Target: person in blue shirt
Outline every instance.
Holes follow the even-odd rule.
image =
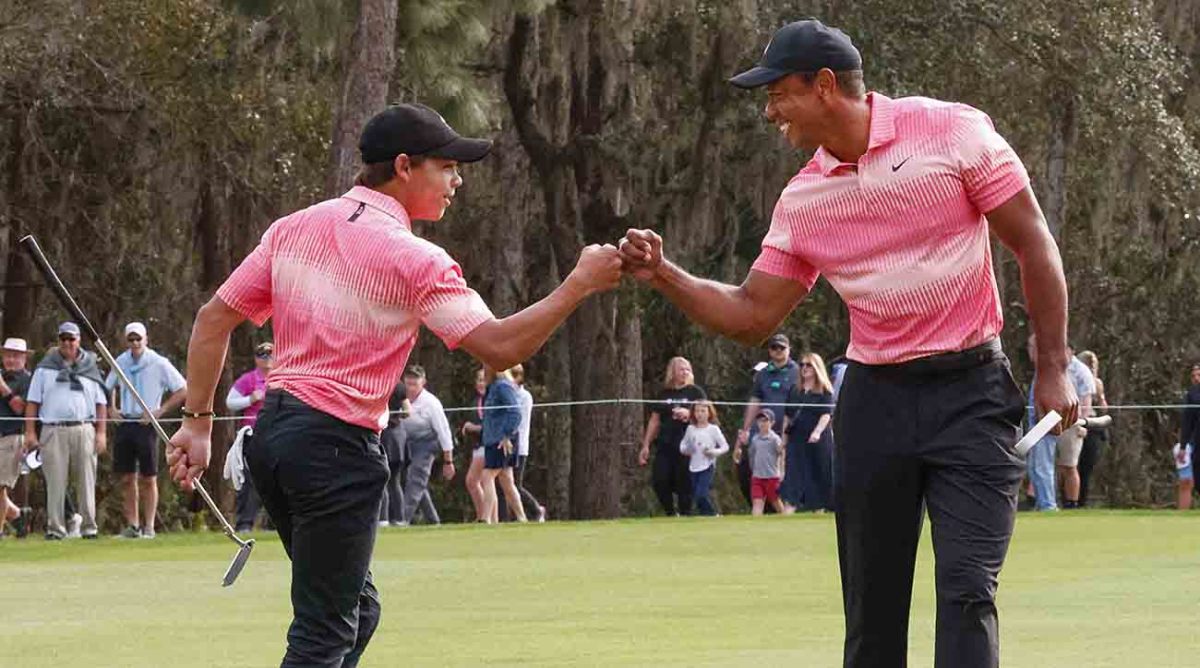
[[[740,489],[748,502],[752,502],[750,461],[742,456],[744,447],[748,444],[758,415],[762,408],[767,408],[781,418],[774,422],[772,427],[776,434],[782,435],[783,420],[789,395],[799,380],[800,367],[790,356],[790,343],[788,337],[780,332],[769,337],[767,345],[769,359],[755,374],[750,399],[744,414],[742,428],[739,430],[733,454],[733,460],[737,468]]]
[[[494,523],[498,521],[498,501],[495,482],[499,480],[510,511],[520,523],[527,521],[516,485],[513,473],[517,458],[516,446],[518,442],[521,419],[517,389],[509,370],[500,371],[484,366],[485,377],[488,382],[484,397],[482,433],[481,438],[484,450],[483,493],[483,522]]]

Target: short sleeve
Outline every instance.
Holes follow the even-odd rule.
[[[750,396],[753,399],[760,400],[760,401],[764,399],[763,385],[764,377],[764,370],[756,372],[753,379],[753,384]]]
[[[216,296],[229,306],[260,327],[271,317],[273,311],[272,298],[272,240],[279,222],[275,222],[264,234],[258,245],[231,274],[217,291]]]
[[[108,405],[108,400],[106,394],[100,383],[89,382],[88,386],[92,388],[91,391],[93,398],[92,403],[99,405]]]
[[[789,214],[782,199],[776,204],[769,230],[762,243],[760,253],[750,269],[801,283],[810,290],[819,276],[818,270],[796,252],[792,237],[793,231]]]
[[[174,365],[163,357],[163,366],[164,381],[166,386],[171,392],[175,392],[185,387],[186,383],[184,378]]]
[[[26,398],[27,402],[39,403],[43,403],[44,393],[45,373],[40,369],[35,371],[30,382],[30,386]]]
[[[823,392],[820,397],[820,404],[825,404],[818,409],[818,414],[821,415],[831,414],[833,410],[832,404],[833,400],[832,394],[828,392]]]
[[[105,385],[108,390],[111,390],[115,388],[117,383],[118,378],[115,371],[109,371],[109,372],[105,380]]]
[[[232,387],[240,394],[244,396],[250,396],[254,390],[254,383],[250,373],[244,373],[234,382]]]
[[[968,198],[980,212],[985,214],[1000,206],[1029,185],[1029,175],[1019,157],[1005,139],[996,131],[990,118],[979,110],[963,106],[955,128],[960,173]]]
[[[471,332],[480,325],[494,318],[493,314],[481,297],[467,285],[459,265],[443,252],[436,255],[423,273],[428,279],[417,306],[423,323],[452,350]]]

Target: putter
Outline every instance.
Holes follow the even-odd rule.
[[[170,439],[142,396],[137,391],[105,345],[97,332],[56,273],[33,236],[29,235],[21,239],[20,243],[34,261],[47,283],[55,293],[60,302],[84,330],[92,337],[101,356],[118,376],[121,382],[137,400],[161,441],[169,447]],[[237,544],[239,548],[223,577],[222,584],[227,587],[233,584],[244,567],[249,557],[255,541],[241,539],[202,484],[199,478],[192,478],[191,483],[213,513],[221,522],[225,535]]]
[[[1015,447],[1017,454],[1024,457],[1035,444],[1061,422],[1061,416],[1055,411],[1051,410],[1028,432],[1022,437]],[[1113,417],[1106,415],[1080,419],[1076,421],[1074,426],[1082,426],[1086,428],[1102,428],[1111,425]]]

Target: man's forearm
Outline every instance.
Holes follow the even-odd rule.
[[[1067,289],[1060,256],[1052,239],[1047,231],[1042,241],[1018,255],[1023,290],[1037,343],[1037,359],[1034,366],[1038,371],[1059,372],[1065,370],[1069,360],[1067,349],[1067,310],[1068,304]]]
[[[756,414],[761,406],[761,400],[752,396],[746,408],[744,415],[742,430],[749,432],[754,425]]]
[[[170,412],[183,405],[187,395],[187,386],[172,394],[164,404],[160,408],[160,414],[169,414]]]
[[[462,342],[462,346],[476,358],[495,369],[507,369],[527,359],[539,350],[553,333],[591,293],[575,282],[569,279],[561,284],[548,296],[517,313],[505,318],[484,323],[471,332]]]
[[[721,335],[749,345],[757,345],[769,335],[778,323],[761,323],[761,314],[744,292],[744,288],[694,276],[674,263],[664,259],[657,273],[650,284],[676,306],[683,311],[690,320]]]
[[[222,303],[213,306],[218,301],[215,297],[198,312],[189,343],[187,359],[187,391],[185,403],[188,410],[195,412],[207,412],[213,409],[214,395],[227,352],[231,330],[240,322],[218,312],[221,308],[231,310]]]

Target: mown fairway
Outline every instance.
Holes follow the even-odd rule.
[[[384,600],[384,620],[365,658],[363,666],[595,665],[612,666],[839,666],[842,623],[832,516],[750,517],[746,516],[491,527],[467,526],[382,530],[373,569]],[[254,556],[234,588],[222,589],[218,582],[233,551],[232,544],[215,534],[161,535],[157,541],[44,542],[38,539],[0,541],[0,625],[4,635],[3,666],[205,667],[278,665],[290,612],[287,595],[288,565],[277,538],[260,533]],[[1200,655],[1195,626],[1200,594],[1200,513],[1091,511],[1021,516],[1000,591],[1004,665],[1053,666],[1192,666]],[[911,629],[910,664],[932,665],[933,615],[932,558],[926,532],[919,563]]]

